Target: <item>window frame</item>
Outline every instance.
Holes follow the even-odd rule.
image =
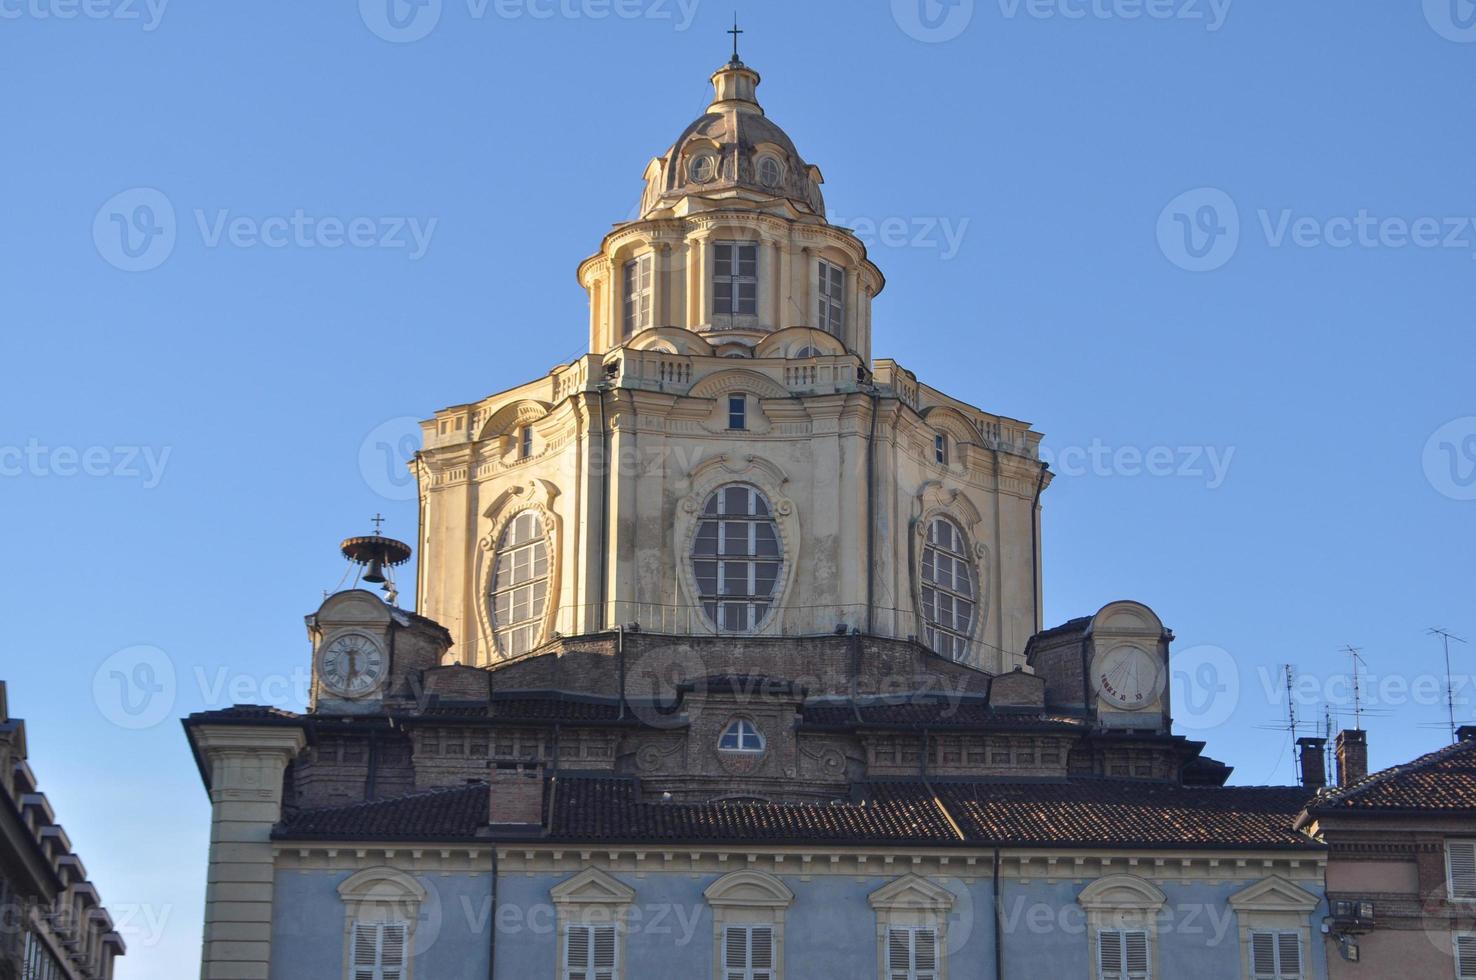
[[[747,431],[747,396],[743,394],[729,394],[728,399],[728,431]]]
[[[770,496],[752,484],[739,481],[720,484],[704,493],[686,553],[695,597],[706,620],[718,634],[757,634],[774,618],[786,579],[787,561],[784,532]],[[729,512],[729,492],[744,491],[743,513]],[[742,625],[733,625],[727,616],[731,610],[741,613]],[[767,591],[760,592],[761,582],[768,580]],[[760,525],[768,528],[767,533],[760,533]]]
[[[613,965],[609,975],[611,980],[622,980],[627,956],[626,944],[628,919],[635,896],[635,890],[601,869],[590,867],[551,887],[549,893],[556,911],[556,976],[561,980],[570,980],[572,971],[569,959],[571,930],[591,929],[589,950],[593,961],[595,929],[613,928]],[[595,980],[600,976],[592,965],[585,970],[586,980]]]
[[[711,310],[713,317],[756,317],[758,313],[759,271],[759,243],[755,241],[723,240],[713,242],[712,248],[710,285],[712,293]],[[722,307],[720,297],[726,291],[728,305]],[[748,254],[751,253],[751,273],[744,273],[743,269],[749,266]]]
[[[564,938],[564,947],[562,980],[621,980],[621,966],[619,928],[615,923],[571,923],[566,924],[563,930]],[[587,934],[586,962],[577,966],[570,961],[574,936],[580,933]],[[609,936],[610,963],[604,967],[599,963],[598,935],[607,932]]]
[[[817,263],[817,327],[834,336],[843,336],[845,328],[846,308],[845,298],[848,274],[844,267],[821,258]]]
[[[1249,976],[1250,980],[1306,980],[1306,951],[1303,946],[1301,931],[1297,929],[1253,928],[1249,929],[1249,947],[1250,951]],[[1272,958],[1272,970],[1268,972],[1257,969],[1256,954],[1256,939],[1261,936],[1270,937]],[[1286,970],[1282,963],[1284,949],[1282,943],[1288,937],[1294,942],[1297,953],[1297,968],[1294,972]]]
[[[777,876],[754,869],[745,869],[726,874],[704,889],[703,895],[712,911],[713,929],[713,965],[712,976],[726,980],[732,975],[746,980],[784,980],[784,950],[786,914],[794,899],[793,891]],[[771,967],[767,970],[761,967],[728,968],[727,945],[729,930],[742,929],[749,935],[745,954],[752,954],[752,930],[768,929],[770,937]]]
[[[719,751],[724,752],[759,755],[766,751],[766,738],[753,721],[745,717],[733,718],[719,735],[718,744]],[[729,733],[733,733],[738,744],[731,746],[723,745]],[[750,736],[757,742],[756,746],[745,745]]]
[[[1446,887],[1448,901],[1468,904],[1476,902],[1476,840],[1468,839],[1447,839],[1444,844]],[[1456,886],[1456,872],[1453,859],[1453,851],[1455,847],[1467,848],[1471,849],[1471,867],[1469,871],[1463,870],[1463,875],[1469,875],[1471,879],[1470,885],[1464,894],[1458,894]]]
[[[486,599],[493,647],[502,658],[521,656],[537,648],[544,632],[554,593],[554,559],[546,515],[537,509],[527,508],[512,514],[497,532],[491,556],[491,571]],[[532,521],[532,535],[511,545],[509,540],[517,533],[519,522],[526,519]],[[514,616],[519,593],[527,589],[528,616],[519,619]],[[527,578],[518,579],[518,556],[527,554]],[[504,585],[500,580],[504,557],[511,580]],[[498,603],[502,595],[507,597],[506,613],[500,614]],[[539,552],[542,556],[543,572],[538,574]],[[501,619],[502,614],[508,616],[506,623]],[[537,593],[541,583],[542,597]]]
[[[377,928],[376,961],[382,958],[382,929],[395,925],[403,928],[402,964],[394,980],[413,980],[415,964],[416,930],[422,905],[428,896],[428,890],[408,873],[388,866],[375,866],[355,873],[336,886],[344,910],[344,929],[342,955],[344,980],[358,980],[356,948],[358,931],[365,926]],[[384,964],[376,963],[370,970],[370,980],[384,980]]]
[[[949,465],[950,459],[948,436],[944,433],[935,433],[934,438],[934,461],[939,465],[945,466]]]
[[[755,170],[759,185],[772,189],[780,187],[784,180],[785,169],[783,163],[777,157],[770,153],[760,155]],[[765,179],[765,168],[771,165],[774,169],[774,177],[772,181]]]
[[[381,921],[359,920],[354,922],[351,929],[350,958],[348,973],[349,980],[403,980],[408,975],[409,949],[409,923],[402,921]],[[391,930],[398,930],[400,937],[400,956],[398,964],[384,963],[386,952],[386,933]],[[360,932],[366,929],[374,930],[373,958],[371,963],[359,962],[360,944]]]
[[[918,618],[922,626],[921,634],[925,644],[937,654],[958,662],[964,661],[970,653],[980,615],[980,601],[977,570],[970,550],[970,543],[959,522],[948,513],[933,513],[922,525],[922,544],[917,575]],[[934,531],[940,525],[946,525],[956,548],[944,546]],[[969,605],[967,625],[961,629],[957,626],[961,602]],[[950,570],[949,581],[944,583],[937,571],[945,560]],[[958,589],[959,571],[967,576],[967,591]],[[950,625],[944,625],[942,611],[946,606]]]
[[[534,434],[533,426],[526,424],[520,427],[518,434],[518,460],[524,460],[533,458]]]
[[[1097,943],[1097,962],[1098,980],[1153,980],[1152,938],[1147,928],[1119,929],[1100,928],[1096,931]],[[1142,945],[1143,966],[1142,970],[1133,970],[1130,959],[1130,937],[1141,937]],[[1103,955],[1110,937],[1116,937],[1115,945],[1120,964],[1118,969],[1109,972]]]
[[[868,902],[874,911],[876,922],[876,960],[879,980],[893,980],[898,976],[913,980],[923,977],[933,980],[948,980],[949,964],[949,918],[956,901],[955,895],[947,889],[915,873],[909,873],[882,886],[868,895]],[[891,970],[892,932],[909,931],[909,967],[904,973]],[[934,939],[934,970],[916,970],[916,934],[920,931],[932,932]]]
[[[1476,980],[1476,932],[1455,932],[1452,936],[1452,954],[1454,963],[1456,980]],[[1463,957],[1461,947],[1463,941],[1468,944],[1469,958],[1469,969],[1463,969]]]
[[[627,340],[652,326],[654,301],[654,255],[648,252],[634,257],[624,262],[622,276],[622,339]]]

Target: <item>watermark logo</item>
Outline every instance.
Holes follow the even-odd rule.
[[[1234,201],[1222,190],[1205,187],[1183,193],[1168,204],[1160,214],[1157,225],[1157,236],[1160,249],[1169,261],[1186,271],[1207,272],[1221,268],[1233,258],[1239,246],[1241,228],[1239,211]]]
[[[410,43],[426,37],[439,23],[442,12],[442,0],[358,0],[361,18],[370,31],[382,39],[394,43]]]
[[[417,499],[417,480],[408,465],[422,447],[422,432],[419,420],[412,416],[402,416],[385,421],[366,434],[359,448],[358,463],[361,476],[373,492],[388,500],[407,501]]]
[[[0,445],[0,478],[71,478],[75,477],[133,479],[141,480],[144,489],[153,489],[161,483],[173,447],[131,446],[48,446],[33,437],[23,445]]]
[[[1175,723],[1187,731],[1205,731],[1219,727],[1229,720],[1240,700],[1241,680],[1238,666],[1234,658],[1224,649],[1214,645],[1199,645],[1187,649],[1175,651],[1171,659],[1169,683]]]
[[[1072,478],[1090,476],[1098,478],[1126,477],[1177,478],[1203,481],[1207,489],[1216,490],[1225,484],[1236,450],[1235,446],[1153,446],[1145,449],[1137,446],[1109,446],[1095,437],[1089,446],[1039,447],[1039,457],[1056,476]]]
[[[1459,43],[1476,43],[1476,0],[1424,0],[1423,6],[1426,19],[1435,32],[1447,40]]]
[[[94,702],[103,716],[118,727],[130,730],[141,730],[155,727],[173,711],[177,689],[176,671],[172,660],[158,647],[139,645],[119,650],[104,660],[94,673],[92,686]]]
[[[895,21],[902,31],[913,39],[926,43],[942,43],[955,39],[965,31],[971,22],[974,14],[975,0],[892,0],[892,13]]]
[[[1425,445],[1423,455],[1423,467],[1426,478],[1435,490],[1450,499],[1463,501],[1476,500],[1476,417],[1469,416],[1450,421],[1432,433]]]
[[[174,207],[167,196],[155,188],[135,187],[116,194],[99,208],[93,221],[93,239],[99,255],[111,265],[125,272],[141,272],[155,269],[172,255],[176,240],[176,219]]]

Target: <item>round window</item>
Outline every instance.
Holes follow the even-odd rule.
[[[961,531],[949,520],[939,517],[929,523],[922,561],[921,582],[922,615],[927,643],[936,653],[957,660],[964,659],[972,630],[976,601],[971,565],[966,554],[966,545]]]
[[[711,154],[702,154],[693,158],[689,165],[689,176],[694,182],[703,183],[709,182],[714,178],[716,171],[716,160]]]
[[[753,632],[769,615],[784,567],[777,524],[764,494],[746,485],[734,484],[721,487],[708,498],[699,521],[692,551],[693,569],[705,617],[722,632]]]
[[[760,160],[758,170],[761,183],[772,188],[780,183],[782,176],[782,168],[779,162],[773,157],[765,157]]]
[[[508,524],[498,544],[491,597],[493,626],[496,644],[502,656],[509,657],[528,652],[537,644],[546,606],[550,572],[547,547],[542,522],[536,513],[528,511],[519,515]]]

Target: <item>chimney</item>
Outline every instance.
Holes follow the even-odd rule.
[[[533,828],[543,826],[544,785],[542,765],[535,763],[496,764],[489,772],[489,822],[494,828],[503,827]]]
[[[1476,725],[1462,725],[1456,730],[1457,742],[1467,742],[1476,740]],[[0,686],[0,690],[3,690],[3,686]]]
[[[1366,732],[1360,729],[1339,731],[1335,744],[1338,774],[1338,786],[1347,787],[1364,778],[1368,773],[1368,753]]]
[[[1326,767],[1324,753],[1327,739],[1319,737],[1302,737],[1297,740],[1300,757],[1301,785],[1306,788],[1315,790],[1324,788],[1327,784]]]

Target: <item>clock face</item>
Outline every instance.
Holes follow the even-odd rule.
[[[340,633],[321,650],[319,662],[319,676],[323,684],[331,693],[348,698],[361,698],[377,690],[386,676],[386,657],[383,648],[371,637],[358,633]]]
[[[1157,700],[1162,691],[1163,671],[1158,658],[1146,651],[1134,646],[1122,645],[1098,656],[1093,666],[1093,679],[1100,696],[1112,705],[1127,710],[1144,708]]]

